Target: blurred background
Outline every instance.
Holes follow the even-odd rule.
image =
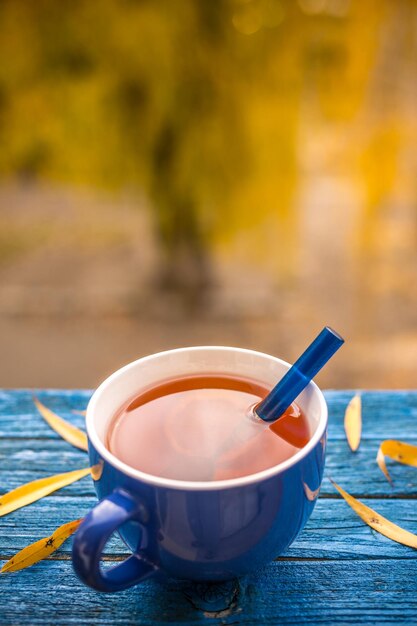
[[[219,344],[248,347],[293,360],[325,324],[333,325],[348,342],[317,380],[326,388],[415,388],[417,360],[417,6],[416,0],[117,0],[4,0],[0,1],[0,377],[0,386],[94,387],[112,371],[131,360],[159,350],[188,345]]]

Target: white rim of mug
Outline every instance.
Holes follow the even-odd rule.
[[[94,420],[96,405],[101,394],[126,372],[137,366],[138,362],[145,364],[150,360],[169,354],[173,355],[178,353],[202,350],[213,351],[231,351],[265,357],[287,367],[292,367],[289,363],[277,357],[261,352],[243,348],[220,346],[194,346],[162,351],[138,359],[120,368],[103,381],[94,392],[88,404],[86,414],[86,426],[88,437],[92,445],[102,458],[121,472],[139,481],[159,487],[190,491],[207,491],[227,489],[245,486],[271,478],[285,471],[295,465],[306,456],[318,444],[326,429],[328,418],[328,409],[323,393],[313,380],[309,384],[317,393],[320,406],[320,419],[314,434],[307,444],[291,457],[279,464],[253,474],[231,479],[211,481],[188,481],[172,479],[151,475],[131,467],[118,459],[107,449],[100,439],[94,427]]]

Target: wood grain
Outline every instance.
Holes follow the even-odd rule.
[[[354,455],[348,447],[346,441],[329,437],[325,475],[330,476],[337,482],[351,491],[353,495],[365,497],[417,498],[417,472],[415,468],[404,466],[387,461],[394,483],[391,487],[375,462],[380,439],[370,439],[362,440],[360,449]],[[15,438],[11,439],[0,437],[0,471],[1,475],[0,494],[26,482],[56,473],[78,469],[84,467],[88,461],[87,454],[74,448],[60,439],[27,439]],[[69,495],[88,495],[94,493],[91,479],[86,478],[59,492],[60,498]],[[328,480],[323,480],[321,497],[336,497],[336,492]],[[403,440],[412,443],[417,441],[403,436]]]
[[[417,551],[397,545],[372,530],[358,518],[342,499],[327,499],[323,498],[318,501],[313,514],[302,533],[286,553],[284,558],[326,559],[389,558],[397,557],[417,560]],[[64,500],[56,496],[50,496],[30,506],[13,513],[0,519],[0,558],[9,557],[22,548],[30,541],[34,541],[66,522],[86,514],[97,502],[95,496],[81,498],[69,496]],[[407,500],[363,499],[364,503],[377,509],[380,513],[411,531],[417,533],[417,507],[415,502]],[[127,549],[119,538],[115,538],[105,551],[109,554],[127,554]],[[63,546],[60,553],[70,553],[71,547],[69,542]],[[41,518],[42,526],[38,526]]]
[[[1,625],[76,624],[156,625],[161,624],[242,624],[257,626],[275,624],[382,624],[386,623],[413,624],[417,623],[417,551],[396,544],[374,532],[361,521],[338,496],[326,478],[315,510],[305,529],[287,553],[263,569],[244,579],[214,585],[175,581],[161,583],[149,581],[132,590],[112,595],[99,594],[83,586],[74,575],[70,559],[71,542],[66,543],[52,558],[25,571],[0,577],[0,588],[3,600],[0,621]],[[375,458],[380,441],[385,438],[395,438],[417,444],[417,392],[363,392],[363,435],[360,449],[354,456],[348,448],[343,430],[344,410],[355,391],[326,392],[330,417],[326,473],[352,493],[393,521],[417,534],[417,469],[389,464],[395,486],[390,486],[376,465]],[[65,443],[41,419],[32,402],[33,390],[0,391],[0,492],[4,493],[22,483],[51,474],[84,467],[87,455]],[[0,519],[0,558],[4,560],[26,545],[67,521],[85,514],[96,502],[92,482],[88,477],[32,505]],[[85,408],[91,393],[87,391],[35,390],[41,401],[67,420],[82,428],[85,419],[71,411]],[[126,556],[126,548],[119,538],[113,538],[106,548],[105,560],[110,563]]]
[[[38,564],[36,572],[29,569],[2,577],[2,597],[9,600],[2,604],[2,624],[25,624],[86,625],[107,624],[129,626],[149,626],[166,624],[189,625],[198,623],[213,624],[273,625],[278,624],[372,624],[414,624],[417,613],[417,578],[415,574],[415,563],[399,559],[383,560],[367,561],[321,561],[273,562],[262,570],[244,579],[230,583],[209,585],[172,581],[163,585],[150,581],[130,590],[111,595],[100,594],[87,589],[76,579],[69,561],[47,561]]]

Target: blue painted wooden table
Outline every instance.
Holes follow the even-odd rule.
[[[84,587],[72,572],[70,540],[50,558],[24,571],[0,576],[0,625],[31,624],[117,624],[121,625],[194,624],[350,624],[417,623],[417,551],[394,543],[368,528],[337,494],[327,477],[331,477],[348,491],[410,531],[417,532],[417,469],[398,465],[391,467],[395,486],[389,485],[375,463],[375,456],[381,439],[396,438],[417,443],[417,392],[363,392],[363,436],[360,450],[355,455],[348,450],[343,430],[343,414],[352,392],[328,391],[326,395],[330,411],[329,439],[326,476],[318,502],[309,523],[288,552],[263,569],[241,580],[212,585],[173,581],[164,586],[152,581],[127,591],[111,595],[100,594]],[[86,466],[87,455],[65,443],[42,421],[32,402],[32,391],[0,391],[0,457],[1,493],[29,480]],[[40,501],[0,519],[0,558],[4,560],[29,543],[49,534],[62,523],[83,516],[96,502],[91,479],[88,477]],[[38,391],[39,399],[65,418],[82,428],[84,419],[72,411],[85,409],[90,395],[89,391]],[[115,538],[107,547],[105,559],[110,563],[124,558],[126,548]]]

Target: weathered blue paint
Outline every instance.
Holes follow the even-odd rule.
[[[386,623],[413,624],[417,623],[417,551],[396,544],[369,529],[337,496],[329,481],[325,479],[317,506],[305,529],[286,553],[278,560],[252,575],[233,582],[214,585],[171,581],[163,585],[149,580],[132,590],[109,596],[96,593],[80,583],[72,571],[70,540],[50,559],[24,571],[0,577],[1,608],[0,623],[5,626],[46,624],[75,625],[116,624],[122,626],[172,624],[242,624],[256,626],[278,624],[382,624]],[[374,461],[379,442],[385,438],[400,438],[417,444],[417,392],[363,392],[363,439],[359,451],[354,455],[348,450],[343,433],[343,413],[354,391],[326,392],[330,415],[327,468],[325,473],[389,518],[413,532],[417,532],[417,469],[390,464],[395,486],[389,487]],[[32,390],[0,391],[0,491],[5,492],[23,482],[49,474],[83,467],[88,457],[59,439],[41,419],[32,403]],[[60,524],[85,514],[96,501],[92,481],[86,478],[40,501],[0,519],[0,557],[4,560],[29,543],[49,533]],[[84,410],[90,396],[86,391],[35,391],[44,402],[73,423],[83,426],[83,417],[72,413],[71,409]],[[126,547],[117,537],[107,544],[104,560],[109,562],[126,557]]]
[[[417,551],[401,546],[374,532],[353,514],[342,499],[330,499],[322,497],[318,500],[314,513],[303,531],[282,557],[286,559],[318,559],[327,560],[380,558],[381,554],[385,557],[417,560]],[[58,493],[0,519],[0,558],[8,558],[28,544],[50,533],[58,526],[73,519],[84,516],[98,502],[95,495],[82,497],[62,496]],[[376,509],[383,515],[397,522],[417,534],[417,504],[414,500],[400,499],[372,499],[362,498],[363,502]],[[126,546],[116,534],[105,547],[105,559],[126,558],[128,551]],[[71,542],[67,541],[57,553],[56,558],[71,555]],[[31,571],[36,572],[37,565]]]

